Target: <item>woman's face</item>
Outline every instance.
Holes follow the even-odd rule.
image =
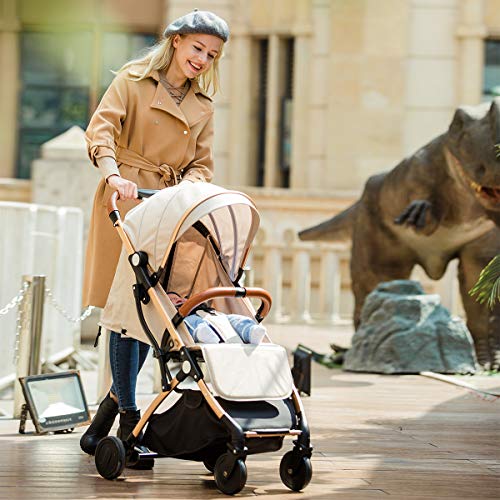
[[[173,45],[175,49],[173,61],[183,76],[189,79],[199,76],[210,68],[215,59],[222,49],[223,40],[213,35],[201,34],[190,34],[185,36],[176,35],[173,40]]]

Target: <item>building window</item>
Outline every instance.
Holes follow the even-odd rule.
[[[127,60],[135,56],[145,47],[154,43],[155,34],[117,33],[103,33],[97,39],[101,41],[97,47],[98,58],[92,57],[96,34],[89,32],[71,33],[23,32],[21,38],[21,74],[22,88],[20,92],[17,175],[21,178],[29,178],[32,161],[39,156],[40,145],[75,125],[85,129],[98,100],[112,79],[111,69],[117,69]]]
[[[291,152],[292,147],[291,140],[293,100],[294,39],[290,37],[275,38],[273,43],[270,37],[257,40],[258,48],[258,65],[257,145],[256,186],[289,188],[290,184]]]
[[[489,101],[496,97],[500,96],[500,40],[486,40],[485,45],[485,60],[484,75],[483,98],[484,101]]]

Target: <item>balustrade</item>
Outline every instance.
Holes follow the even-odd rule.
[[[324,242],[317,244],[297,241],[282,245],[259,243],[252,249],[252,257],[249,261],[250,271],[246,273],[245,284],[249,286],[261,286],[269,291],[273,298],[273,306],[267,321],[279,323],[322,323],[333,324],[350,320],[352,297],[349,287],[350,280],[346,264],[349,258],[348,246]]]

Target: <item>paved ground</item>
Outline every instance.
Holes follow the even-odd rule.
[[[280,481],[278,469],[281,456],[292,446],[289,440],[280,452],[248,457],[248,484],[238,496],[267,499],[290,498],[317,499],[366,499],[391,497],[397,499],[500,499],[500,399],[483,397],[468,390],[419,376],[386,376],[346,373],[313,365],[313,396],[303,399],[310,423],[315,451],[313,457],[314,479],[303,493],[290,493]],[[3,419],[0,423],[0,499],[85,499],[89,498],[112,499],[190,499],[201,498],[208,499],[227,498],[216,489],[212,477],[201,464],[170,459],[158,460],[153,472],[126,471],[119,481],[106,481],[97,474],[92,459],[79,451],[80,428],[70,435],[22,436],[17,434],[17,422]],[[326,352],[330,341],[347,344],[350,337],[350,328],[331,330],[306,327],[272,327],[272,338],[292,349],[299,342]],[[500,392],[500,377],[470,377],[466,381],[481,388]],[[95,389],[95,374],[83,373],[89,400]],[[140,389],[145,392],[150,383],[146,371]],[[143,405],[152,399],[152,395],[140,394]]]

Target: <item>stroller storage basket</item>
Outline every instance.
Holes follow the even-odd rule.
[[[220,455],[226,451],[226,444],[230,436],[225,428],[213,413],[200,391],[192,390],[185,390],[177,403],[164,412],[152,415],[142,441],[149,449],[163,456],[167,456],[201,461],[205,460],[208,452],[212,455],[220,450]],[[245,431],[262,431],[287,432],[296,426],[293,404],[290,399],[269,401],[237,402],[216,398],[224,409]],[[247,439],[248,454],[265,452],[280,450],[283,441],[283,436],[264,439]]]

